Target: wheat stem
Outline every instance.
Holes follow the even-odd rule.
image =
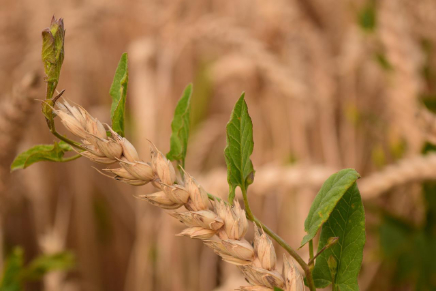
[[[313,255],[313,247],[310,255],[311,257],[308,264],[309,264],[309,268],[310,267],[313,269],[314,262],[317,257],[326,250],[335,244],[339,241],[339,238],[337,237],[336,236],[333,240],[328,243],[314,256]],[[313,240],[309,241],[312,242],[312,241]]]
[[[309,264],[308,262],[309,268],[313,270],[314,264],[314,256],[313,243],[313,239],[309,241]]]
[[[67,158],[65,158],[62,159],[58,162],[67,162],[75,160],[83,156],[79,154],[78,154]]]
[[[74,147],[84,151],[87,150],[84,148],[79,144],[78,143],[63,136],[56,131],[54,127],[50,130],[51,133],[59,139]]]
[[[247,195],[247,192],[245,188],[241,187],[244,203],[247,219],[253,222],[260,227],[273,239],[289,253],[298,263],[301,267],[305,273],[308,286],[311,291],[316,290],[313,279],[311,271],[308,264],[304,261],[294,249],[290,246],[277,234],[255,217],[250,208]]]

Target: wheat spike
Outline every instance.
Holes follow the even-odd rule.
[[[177,209],[184,205],[188,212],[171,212],[170,215],[178,219],[189,227],[177,235],[201,240],[225,261],[238,266],[252,287],[241,287],[241,290],[271,290],[275,287],[283,288],[287,291],[294,290],[304,290],[304,287],[296,289],[284,281],[300,282],[302,278],[297,269],[293,268],[292,279],[288,270],[283,274],[275,270],[276,255],[273,245],[267,236],[255,227],[256,234],[254,244],[254,248],[244,237],[247,231],[248,223],[245,212],[236,200],[234,207],[222,201],[209,201],[207,193],[199,183],[188,173],[184,171],[184,179],[176,184],[176,173],[171,163],[151,142],[151,165],[141,161],[134,146],[116,133],[108,126],[111,136],[103,136],[102,125],[82,108],[65,103],[59,103],[56,112],[67,129],[82,139],[82,143],[87,150],[80,154],[97,163],[102,158],[119,163],[122,168],[105,170],[116,175],[112,178],[134,185],[143,185],[150,182],[157,188],[158,192],[152,194],[138,195],[137,198],[144,199],[153,205],[166,209]]]

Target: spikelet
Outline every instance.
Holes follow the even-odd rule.
[[[291,258],[290,262],[285,254],[284,253],[283,260],[283,273],[285,281],[285,285],[286,287],[285,291],[303,291],[305,290],[303,278],[299,271],[298,270],[295,266]]]
[[[176,235],[179,236],[188,236],[191,238],[199,239],[203,240],[212,238],[215,235],[216,231],[210,229],[206,229],[201,227],[192,227],[184,230],[180,233]]]
[[[229,254],[229,253],[224,245],[221,241],[206,240],[205,239],[204,244],[209,247],[213,250],[215,254],[219,255],[223,260],[229,263],[239,266],[249,265],[253,262],[246,260],[240,259]]]
[[[255,286],[261,286],[273,289],[275,287],[284,288],[285,285],[283,277],[279,272],[275,271],[270,271],[257,267],[248,265],[250,266],[241,266],[239,267],[246,277],[249,283]]]
[[[276,260],[276,255],[274,247],[272,242],[262,229],[260,231],[256,225],[254,225],[255,230],[254,231],[255,238],[254,241],[254,247],[256,255],[259,261],[260,266],[265,269],[269,270],[273,270],[275,268]]]
[[[158,150],[154,144],[150,142],[151,164],[154,172],[163,184],[164,183],[170,185],[172,185],[176,179],[176,176],[174,168],[170,161]]]
[[[188,201],[186,205],[186,208],[191,211],[195,211],[206,210],[209,208],[209,203],[210,205],[208,198],[207,193],[201,185],[197,183],[193,177],[186,172],[185,171],[185,176],[184,180],[185,184],[184,186],[187,191],[188,191],[190,195],[190,199]]]
[[[96,136],[94,140],[97,147],[100,151],[100,152],[104,154],[107,158],[116,160],[121,158],[122,152],[122,148],[120,144],[115,141],[115,140],[110,138],[106,139],[102,139],[97,137]]]
[[[122,147],[123,151],[123,156],[130,162],[134,163],[138,161],[139,161],[139,156],[134,146],[125,138],[121,138],[120,141],[119,141]]]
[[[111,159],[109,158],[96,155],[91,152],[87,151],[82,151],[84,152],[80,152],[81,155],[89,159],[94,162],[102,164],[112,164],[117,161],[115,159]]]
[[[151,181],[155,178],[151,165],[148,163],[143,162],[139,161],[131,162],[126,159],[128,158],[122,158],[119,162],[122,168],[123,168],[128,172],[135,178],[137,179],[146,181],[147,183]]]
[[[54,112],[60,117],[63,124],[70,132],[82,139],[83,147],[88,150],[80,153],[83,156],[88,158],[93,161],[98,163],[109,164],[114,162],[121,157],[123,151],[122,147],[116,139],[117,138],[112,131],[112,138],[107,136],[103,125],[98,120],[94,118],[83,108],[70,105],[66,100],[64,103],[57,102],[57,110],[54,108]]]
[[[201,227],[208,229],[215,230],[215,231],[221,228],[224,224],[223,220],[219,217],[213,212],[208,210],[201,210],[203,211],[189,212],[185,212],[181,213],[175,212],[169,214],[174,217],[190,227],[196,226]]]
[[[116,175],[114,176],[105,175],[115,180],[119,181],[135,186],[141,186],[146,184],[146,181],[141,180],[137,179],[128,172],[123,168],[118,168],[114,169],[104,169],[102,170]]]
[[[125,169],[123,168],[117,168],[115,169],[104,169],[102,170],[113,174],[114,174],[118,177],[132,180],[137,178],[135,177]]]
[[[182,187],[178,185],[169,185],[159,182],[160,186],[160,190],[161,188],[165,193],[169,199],[175,203],[183,204],[187,202],[189,198],[189,194],[187,190]]]
[[[222,243],[229,255],[239,259],[248,261],[252,261],[254,257],[254,250],[252,246],[248,241],[244,239],[240,240],[233,240],[229,239],[227,240],[223,240]]]
[[[65,111],[60,110],[56,112],[57,114],[61,119],[61,121],[66,128],[75,135],[85,140],[88,134],[85,129],[79,121],[73,116],[65,112]]]
[[[214,201],[213,203],[215,211],[224,221],[224,226],[222,230],[218,234],[219,237],[224,240],[227,239],[231,239],[238,240],[244,237],[247,231],[248,226],[248,222],[246,218],[245,212],[240,206],[238,201],[235,201],[235,205],[233,207],[221,200],[222,201]]]
[[[164,209],[176,209],[182,206],[182,204],[178,204],[173,202],[169,200],[165,193],[162,191],[154,193],[145,195],[137,195],[136,197],[138,198],[147,200],[150,204],[157,206]]]

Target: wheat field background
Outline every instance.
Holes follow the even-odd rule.
[[[9,166],[16,154],[37,143],[52,143],[55,139],[50,135],[40,110],[45,91],[41,58],[41,31],[49,26],[52,15],[64,18],[66,30],[65,57],[58,89],[66,89],[64,97],[87,108],[91,114],[108,123],[111,100],[108,93],[119,58],[124,51],[129,53],[129,85],[127,101],[127,135],[142,156],[148,156],[150,138],[164,153],[169,150],[170,125],[177,100],[188,83],[193,82],[191,130],[186,167],[210,193],[225,198],[228,192],[224,154],[226,125],[235,102],[244,90],[254,126],[254,152],[252,158],[257,175],[249,193],[253,211],[267,225],[276,231],[294,247],[298,246],[305,232],[303,225],[312,201],[324,180],[340,168],[354,168],[363,176],[358,183],[366,208],[367,240],[359,283],[361,290],[436,290],[436,268],[433,263],[405,273],[398,269],[400,257],[386,254],[381,238],[387,216],[400,218],[417,227],[428,225],[429,215],[436,206],[423,198],[423,181],[436,180],[436,154],[422,155],[424,145],[436,140],[436,119],[430,109],[436,98],[436,2],[431,0],[357,0],[280,0],[270,1],[248,0],[127,0],[70,0],[62,1],[0,0],[0,250],[0,267],[11,248],[18,245],[24,247],[27,261],[41,253],[69,249],[76,255],[77,265],[71,272],[48,274],[43,281],[26,284],[26,290],[74,291],[150,291],[233,290],[245,282],[237,268],[224,263],[210,250],[197,241],[173,236],[183,227],[162,211],[134,198],[131,194],[152,192],[152,186],[133,187],[104,178],[84,159],[62,164],[38,163],[25,170],[10,173]],[[430,249],[436,249],[436,239],[429,242]],[[427,191],[427,197],[436,197],[436,191]],[[279,259],[284,251],[277,247]],[[307,258],[307,249],[299,252]]]

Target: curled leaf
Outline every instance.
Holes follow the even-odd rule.
[[[56,143],[50,145],[37,145],[18,155],[14,160],[11,165],[11,172],[20,169],[24,169],[33,164],[37,162],[43,161],[62,162],[66,161],[63,157],[66,152],[72,151],[72,147],[64,142],[63,141]]]

